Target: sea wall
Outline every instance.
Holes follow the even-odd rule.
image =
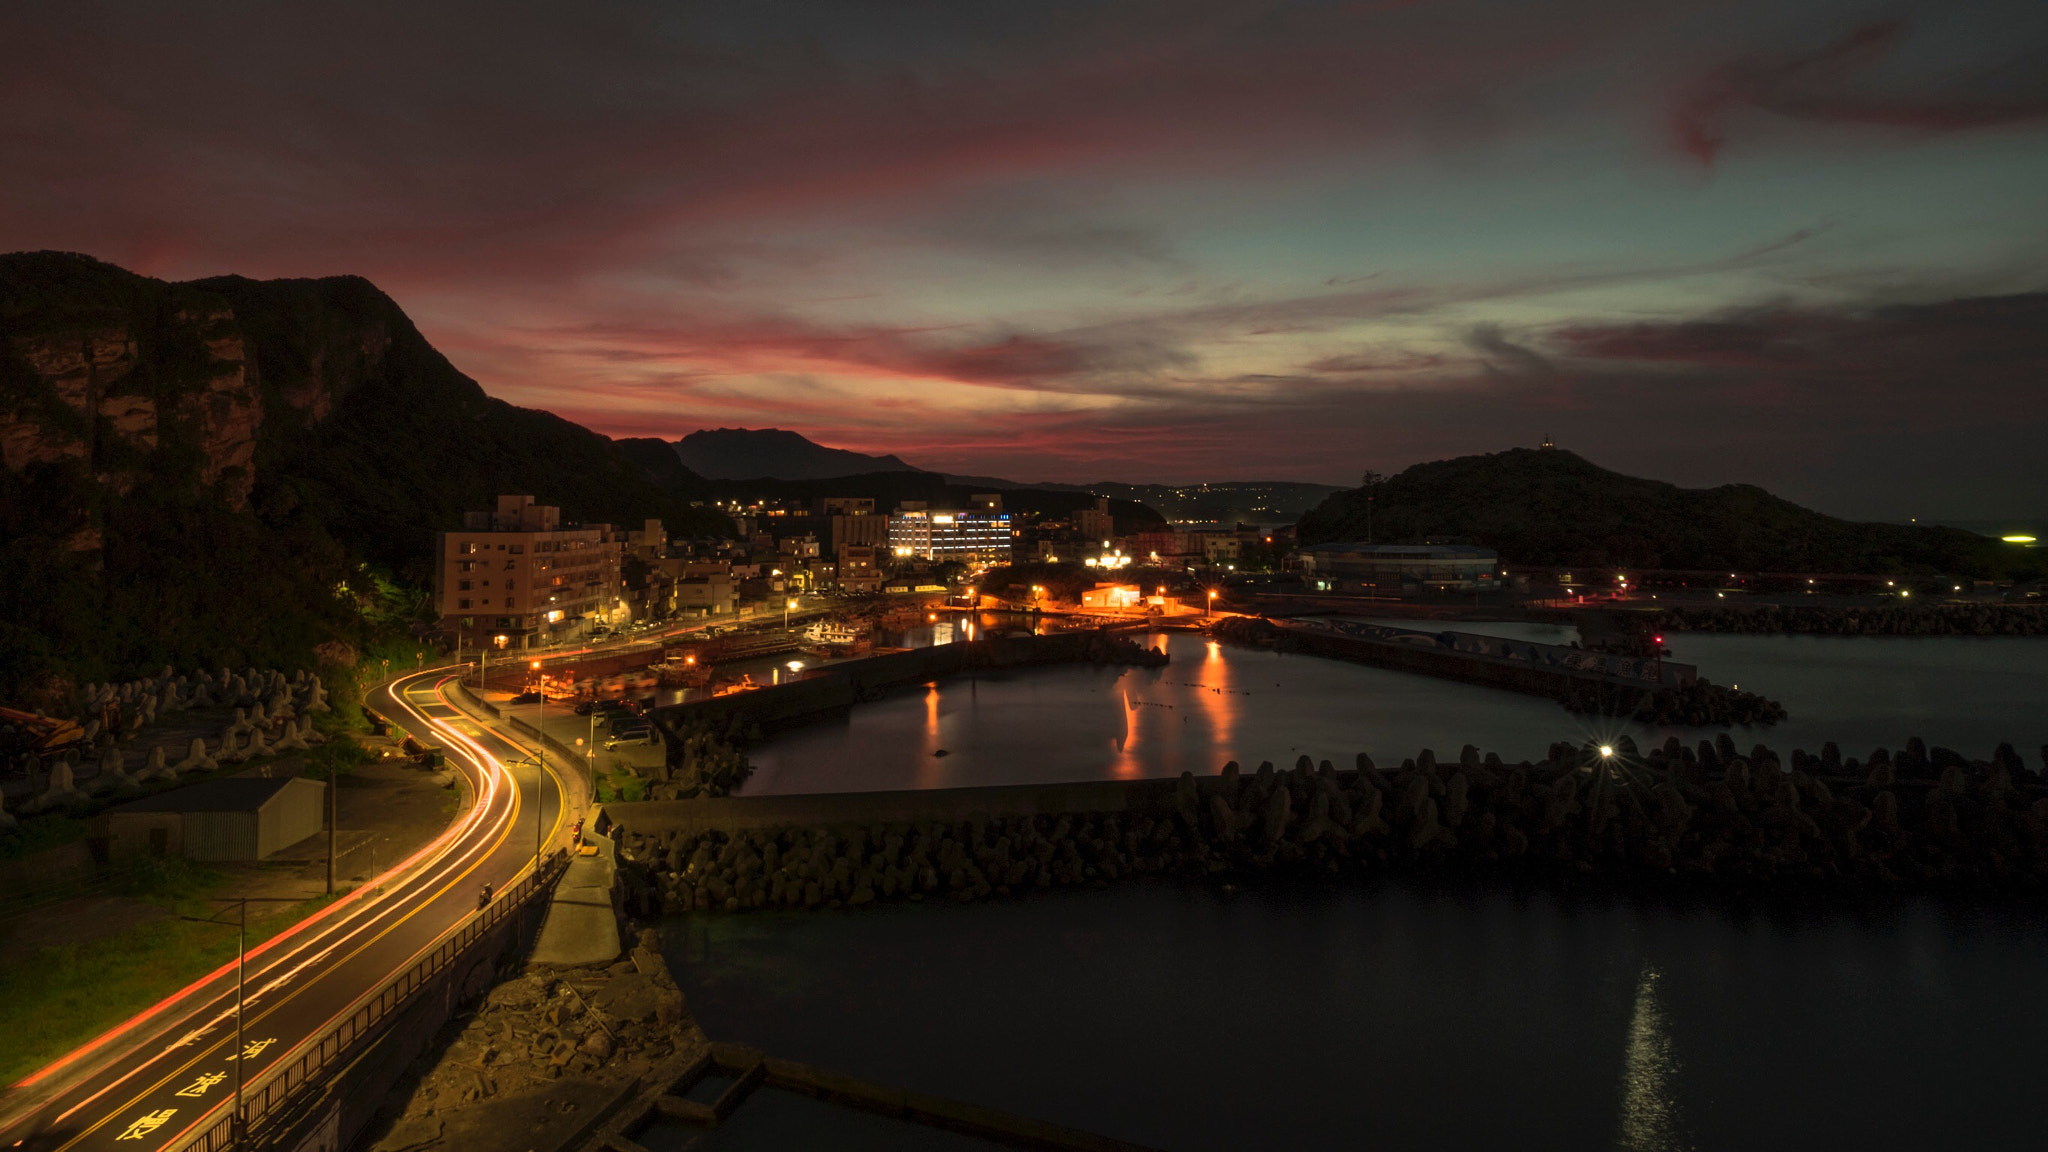
[[[642,916],[711,910],[858,905],[889,899],[980,899],[1030,888],[1100,884],[1149,875],[1190,880],[1263,872],[1332,875],[1402,869],[1600,872],[1667,884],[1685,881],[1990,886],[2035,890],[2048,885],[2048,789],[2007,744],[1981,762],[1920,744],[1845,761],[1833,746],[1784,758],[1760,744],[1743,754],[1727,736],[1688,749],[1674,739],[1644,755],[1624,739],[1613,755],[1560,743],[1544,761],[1507,764],[1468,745],[1452,763],[1427,751],[1386,771],[1362,753],[1349,771],[1300,759],[1292,770],[1242,773],[1233,761],[1219,776],[999,789],[963,789],[607,806],[619,842],[627,907]]]
[[[2048,604],[1948,604],[1864,606],[1742,605],[1666,607],[1653,615],[1658,628],[1670,631],[1818,634],[1864,636],[1972,635],[1977,636],[2048,636]]]
[[[1341,620],[1275,622],[1261,618],[1237,617],[1218,621],[1210,631],[1233,642],[1270,646],[1395,670],[1548,697],[1573,712],[1629,717],[1647,724],[1694,726],[1739,724],[1768,725],[1787,718],[1783,706],[1758,694],[1714,684],[1692,666],[1649,658],[1629,657],[1454,632],[1428,633]]]
[[[666,707],[655,711],[656,722],[676,733],[690,726],[726,731],[735,720],[768,731],[796,724],[876,698],[889,689],[984,668],[994,669],[1078,662],[1164,665],[1166,654],[1104,632],[1086,631],[1037,636],[999,637],[907,650],[821,667],[794,682]]]

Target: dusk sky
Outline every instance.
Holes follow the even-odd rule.
[[[619,435],[678,436],[704,426],[776,427],[931,467],[1032,480],[1300,479],[1352,484],[1361,471],[1554,439],[1609,467],[1691,485],[1751,481],[1834,513],[1877,518],[2025,516],[2048,510],[2048,3],[1549,2],[684,4],[107,4],[13,0],[0,15],[0,249],[74,249],[160,277],[362,275],[393,295],[438,347],[493,394]]]

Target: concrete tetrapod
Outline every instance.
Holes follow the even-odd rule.
[[[168,766],[162,746],[154,746],[149,752],[143,769],[135,775],[134,779],[139,783],[174,778],[175,772]]]
[[[219,765],[208,753],[204,738],[193,737],[186,756],[172,767],[173,773],[183,773],[191,771],[208,771],[217,769]]]
[[[66,758],[60,758],[52,764],[46,788],[27,807],[28,811],[41,813],[79,804],[85,801],[86,797],[75,785],[72,763]]]

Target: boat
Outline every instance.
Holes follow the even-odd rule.
[[[803,633],[803,639],[807,644],[828,647],[849,647],[855,644],[863,637],[864,633],[843,623],[824,621],[817,621],[808,626]]]

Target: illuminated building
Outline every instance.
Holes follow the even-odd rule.
[[[1012,555],[1012,531],[1007,513],[978,511],[942,512],[906,506],[890,516],[888,538],[890,554],[898,563],[908,560],[959,561],[972,567],[1008,563]]]
[[[437,534],[435,594],[443,628],[457,636],[463,647],[529,648],[583,638],[590,624],[623,614],[621,562],[624,542],[608,525],[562,526],[559,507],[538,505],[531,496],[499,496],[495,511],[466,514],[464,529]]]

